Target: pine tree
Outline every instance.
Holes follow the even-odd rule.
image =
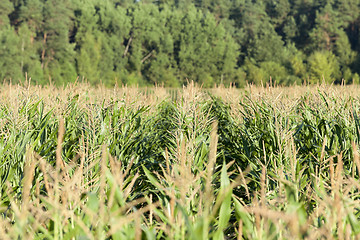
[[[35,33],[29,29],[27,24],[23,24],[23,25],[19,27],[18,31],[20,56],[20,62],[21,70],[20,72],[24,78],[27,76],[32,78],[32,83],[42,84],[46,83],[41,66],[39,51],[40,43],[34,40]]]
[[[70,43],[69,35],[71,31],[72,25],[71,19],[74,18],[71,1],[67,0],[60,1],[54,0],[48,0],[44,1],[43,16],[42,40],[43,44],[41,54],[41,65],[45,73],[54,83],[61,84],[68,82],[75,81],[77,75],[76,73],[74,57],[75,56],[74,45]]]
[[[219,83],[223,80],[224,76],[228,77],[234,72],[236,61],[238,47],[231,37],[226,35],[224,27],[220,24],[218,24],[213,16],[209,14],[204,14],[199,10],[192,8],[187,12],[182,21],[183,28],[180,34],[178,60],[178,66],[183,80],[188,78],[205,84],[211,86],[215,83]]]
[[[137,4],[133,8],[129,9],[129,16],[131,20],[131,25],[130,34],[131,42],[128,48],[128,63],[127,67],[129,71],[135,73],[140,77],[144,72],[149,67],[151,62],[156,58],[156,55],[159,51],[160,41],[162,33],[161,26],[165,26],[164,25],[163,19],[159,18],[159,9],[154,5]]]
[[[237,28],[239,28],[239,44],[242,46],[243,56],[252,59],[252,61],[258,62],[267,61],[282,62],[284,58],[283,53],[285,44],[275,30],[274,26],[271,24],[271,20],[266,13],[264,4],[261,1],[253,3],[252,1],[246,0],[237,6],[238,15],[234,16]]]
[[[21,66],[20,47],[19,49],[20,44],[20,40],[14,29],[8,25],[2,26],[0,30],[0,79],[2,80],[6,79],[7,80],[12,80],[16,82],[23,80],[21,72]]]
[[[271,19],[271,21],[275,27],[276,28],[277,28],[281,27],[289,14],[291,10],[291,6],[289,1],[287,0],[266,0],[264,1],[265,5],[265,9],[267,14]]]
[[[4,0],[0,2],[0,79],[3,80],[21,81],[23,79],[21,75],[21,67],[20,63],[21,61],[19,48],[20,44],[20,40],[14,28],[10,25],[10,21],[9,16],[14,9],[13,5],[9,0]]]
[[[43,70],[41,67],[41,51],[42,43],[41,45],[42,35],[41,31],[43,27],[43,3],[39,0],[20,0],[17,7],[18,11],[17,13],[18,17],[18,33],[20,40],[21,72],[24,77],[26,76],[31,77],[34,83],[42,84],[47,82],[43,74]]]
[[[340,70],[339,65],[335,56],[335,55],[328,51],[322,50],[324,51],[317,51],[310,55],[308,59],[308,64],[309,68],[308,71],[310,75],[309,78],[311,83],[315,83],[322,82],[323,80],[328,83],[332,83],[336,81],[340,82]]]
[[[9,26],[10,23],[9,16],[14,9],[13,3],[11,1],[7,0],[2,0],[0,3],[0,28]]]
[[[173,23],[179,23],[181,20],[181,15],[179,10],[172,10],[168,5],[164,5],[162,10],[158,14],[154,16],[156,20],[159,30],[159,40],[156,44],[156,46],[154,54],[154,58],[150,61],[146,61],[145,65],[144,63],[142,72],[150,84],[163,84],[174,87],[180,86],[178,79],[176,75],[177,65],[175,59],[175,40],[179,38],[179,33],[181,26]]]
[[[40,31],[42,30],[44,21],[43,17],[44,3],[40,0],[22,0],[19,5],[19,20],[18,20],[22,25],[26,24],[27,28],[32,32],[36,34]],[[37,36],[31,36],[34,38]]]

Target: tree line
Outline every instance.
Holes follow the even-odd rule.
[[[284,85],[299,84],[306,82],[313,83],[319,81],[353,83],[359,82],[360,64],[360,5],[359,0],[179,0],[12,0],[0,0],[0,79],[13,82],[22,81],[29,75],[36,84],[45,84],[51,82],[59,85],[74,81],[79,77],[93,84],[102,83],[109,86],[116,84],[161,85],[176,87],[193,80],[207,87],[222,83],[243,86],[246,82],[258,84],[269,81]]]

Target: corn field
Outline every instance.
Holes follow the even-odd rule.
[[[0,87],[0,239],[245,239],[360,239],[360,163],[359,152],[360,130],[360,88],[356,86],[302,86],[285,88],[248,86],[244,89],[227,88],[203,89],[191,83],[182,89],[151,88],[147,89],[125,87],[110,89],[77,84],[62,88],[33,86],[4,85]]]

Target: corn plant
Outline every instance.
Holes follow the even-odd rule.
[[[2,86],[0,93],[0,239],[253,239],[360,239],[359,192],[360,163],[359,156],[360,126],[358,88],[326,86],[279,88],[256,88],[250,85],[244,91],[231,88],[202,89],[192,83],[182,89],[92,88],[83,83],[62,88],[31,86]]]

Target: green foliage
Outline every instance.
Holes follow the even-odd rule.
[[[359,232],[358,204],[359,160],[357,147],[360,141],[360,103],[357,97],[358,86],[336,88],[323,85],[316,89],[302,88],[251,88],[247,91],[216,89],[212,92],[199,89],[191,83],[189,87],[170,93],[169,89],[121,89],[105,90],[100,96],[99,89],[81,85],[60,90],[55,88],[46,89],[14,87],[2,88],[3,95],[0,106],[0,177],[0,229],[3,237],[41,239],[92,238],[131,239],[138,238],[163,239],[237,239],[240,234],[247,239],[274,236],[278,238],[300,239],[317,234],[326,238],[356,237]],[[13,95],[4,95],[13,90]]]
[[[340,72],[339,65],[335,56],[335,55],[330,52],[324,51],[317,51],[312,54],[308,57],[309,68],[308,70],[311,84],[312,83],[318,83],[324,81],[328,83],[331,83],[339,79]]]
[[[179,69],[183,75],[183,79],[188,78],[204,84],[206,87],[210,87],[214,85],[214,83],[218,83],[225,78],[225,81],[230,82],[235,68],[236,55],[233,53],[237,51],[237,45],[225,32],[225,30],[221,24],[217,24],[212,15],[203,13],[195,8],[190,8],[189,10],[182,20],[182,27],[179,42],[179,47],[180,49],[178,54],[179,60]]]
[[[318,52],[330,56],[334,55],[335,68],[330,74],[324,74],[327,82],[341,83],[343,78],[347,84],[355,82],[359,73],[359,44],[360,8],[357,0],[339,1],[267,0],[263,1],[239,0],[182,0],[141,1],[121,0],[65,0],[60,2],[52,0],[5,0],[0,3],[0,31],[2,46],[8,46],[1,50],[0,78],[17,82],[25,80],[26,76],[30,77],[38,84],[54,83],[59,86],[74,81],[79,77],[94,85],[102,83],[109,87],[122,84],[147,86],[162,85],[173,87],[179,87],[191,80],[210,88],[216,84],[246,86],[246,81],[258,84],[267,82],[271,79],[282,85],[306,82],[316,82],[326,69],[314,70],[314,61],[326,62],[319,60]]]
[[[10,22],[8,16],[14,9],[14,7],[11,1],[9,0],[5,0],[0,3],[0,28],[6,27]]]
[[[0,30],[0,40],[1,44],[0,53],[0,65],[3,70],[0,73],[0,78],[4,80],[7,79],[12,79],[16,82],[22,79],[22,72],[21,51],[18,47],[21,41],[15,32],[14,32],[12,27],[9,26]]]
[[[158,93],[167,89],[151,89],[154,93],[145,93],[139,89],[133,94],[124,90],[111,90],[111,99],[96,95],[97,89],[89,89],[76,95],[73,88],[65,89],[69,94],[64,96],[55,87],[39,96],[29,90],[17,89],[18,95],[2,100],[0,108],[1,125],[0,132],[1,179],[0,192],[0,229],[7,237],[52,238],[93,238],[132,239],[138,237],[153,239],[236,239],[240,233],[246,238],[275,236],[281,238],[301,239],[312,234],[318,234],[327,238],[339,238],[343,236],[357,236],[359,221],[357,216],[358,186],[359,179],[357,149],[360,139],[358,114],[360,110],[360,103],[350,88],[334,88],[307,90],[292,98],[293,88],[268,90],[264,95],[247,92],[226,92],[220,88],[210,94],[192,86],[179,91],[172,101],[167,93],[163,99]],[[218,95],[238,98],[234,102]]]

